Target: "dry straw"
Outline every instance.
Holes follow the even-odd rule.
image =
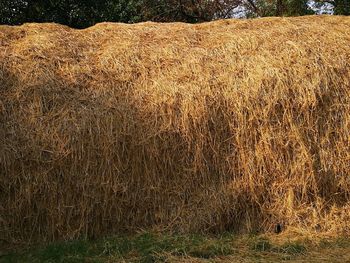
[[[98,236],[143,228],[158,228],[171,231],[272,231],[275,224],[308,230],[341,234],[350,232],[350,54],[350,17],[312,16],[300,18],[268,18],[252,20],[228,20],[195,25],[177,23],[169,24],[146,23],[133,25],[105,23],[83,30],[76,30],[54,24],[26,24],[18,27],[0,26],[0,239],[11,242],[18,241],[51,240]]]

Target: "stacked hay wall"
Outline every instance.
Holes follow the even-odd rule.
[[[208,231],[269,231],[277,221],[288,227],[338,233],[349,232],[350,206],[350,18],[325,16],[297,18],[271,18],[251,20],[228,20],[196,25],[147,23],[132,25],[105,23],[83,30],[76,30],[53,24],[26,24],[18,27],[0,26],[0,236],[2,241],[71,239],[85,236],[94,237],[126,231],[149,228],[186,232]]]

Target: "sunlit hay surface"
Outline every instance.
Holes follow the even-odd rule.
[[[18,27],[0,26],[0,238],[2,242],[67,239],[100,236],[121,232],[153,228],[179,232],[271,231],[278,222],[286,229],[291,227],[314,231],[342,234],[350,233],[350,83],[350,17],[312,16],[300,18],[268,18],[252,20],[228,20],[195,25],[177,23],[169,24],[146,23],[133,25],[105,23],[83,30],[76,30],[54,24],[26,24]]]

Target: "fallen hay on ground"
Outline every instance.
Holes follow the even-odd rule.
[[[228,20],[195,25],[178,23],[168,24],[146,23],[132,25],[103,23],[84,30],[76,30],[54,24],[26,24],[18,27],[0,26],[0,236],[2,241],[71,239],[81,237],[94,237],[121,232],[155,228],[167,231],[193,232],[250,231],[271,231],[278,222],[284,229],[295,227],[309,231],[349,234],[350,205],[350,18],[330,16],[312,16],[299,18],[269,18],[250,20]]]

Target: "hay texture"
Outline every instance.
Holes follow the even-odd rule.
[[[292,227],[307,231],[350,233],[350,199],[350,17],[312,16],[300,18],[268,18],[252,20],[228,20],[194,25],[178,23],[167,24],[145,23],[134,25],[103,23],[82,31],[54,24],[27,24],[15,27],[0,26],[0,238],[7,241],[53,240],[91,237],[150,228],[184,232],[253,231],[272,231],[275,224],[280,223],[286,229]]]

